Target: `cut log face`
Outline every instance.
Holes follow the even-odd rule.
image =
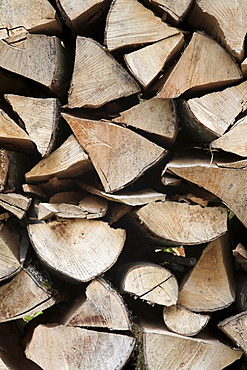
[[[22,186],[23,192],[24,192],[30,195],[37,197],[37,196],[41,198],[47,198],[47,194],[45,192],[41,187],[37,185],[23,184]]]
[[[109,122],[99,121],[77,118],[67,114],[62,114],[72,129],[79,142],[89,155],[106,192],[114,192],[123,188],[131,183],[141,176],[146,170],[163,158],[167,151],[132,131]]]
[[[235,285],[233,273],[233,269],[230,243],[227,234],[210,243],[204,250],[200,258],[190,274],[181,285],[179,296],[178,303],[192,311],[199,312],[207,312],[219,310],[229,306],[235,300]]]
[[[155,5],[157,4],[160,8],[164,10],[172,19],[175,23],[178,23],[182,21],[187,14],[188,11],[193,2],[193,0],[181,0],[177,1],[169,0],[151,0],[151,3]]]
[[[112,4],[107,17],[105,35],[105,44],[110,51],[123,47],[147,44],[153,42],[161,40],[179,33],[178,29],[169,26],[163,22],[150,11],[137,1],[135,0],[115,0]]]
[[[29,235],[34,248],[41,259],[43,263],[59,274],[61,278],[68,278],[80,281],[88,281],[108,270],[116,261],[122,250],[125,240],[125,230],[111,228],[107,223],[100,221],[79,219],[77,220],[55,221],[47,223],[30,224],[28,227]]]
[[[37,282],[31,274],[25,270],[22,270],[18,275],[13,278],[10,282],[0,287],[0,322],[6,322],[4,321],[15,320],[30,315],[34,314],[51,306],[56,303],[55,299],[50,295],[52,294],[46,290],[38,281]]]
[[[131,324],[128,315],[128,313],[122,298],[106,281],[101,278],[96,278],[88,286],[86,290],[86,298],[84,294],[81,298],[80,297],[77,301],[66,314],[62,322],[64,324],[62,325],[92,327],[98,327],[107,328],[111,330],[131,330]]]
[[[25,176],[28,183],[34,182],[43,181],[56,177],[61,178],[75,177],[92,169],[92,164],[87,155],[81,146],[72,134],[62,145],[47,157],[42,160],[28,172],[27,172]]]
[[[20,219],[22,219],[25,217],[27,210],[28,210],[32,200],[32,198],[27,197],[23,195],[15,193],[8,193],[6,194],[0,194],[0,206],[1,206],[12,213]]]
[[[210,315],[204,315],[192,312],[193,311],[188,310],[184,307],[175,305],[170,307],[164,307],[163,312],[163,318],[166,325],[169,330],[181,335],[189,336],[193,336],[199,333],[207,324],[210,318]]]
[[[199,27],[204,30],[210,35],[218,40],[225,48],[229,50],[234,57],[239,61],[242,61],[244,57],[244,45],[246,33],[247,4],[239,0],[232,2],[222,2],[218,0],[213,3],[209,0],[197,0],[194,8],[189,17],[189,22],[195,28]]]
[[[146,88],[150,85],[167,63],[176,58],[181,51],[183,46],[184,40],[184,36],[180,33],[170,37],[147,46],[143,48],[133,52],[125,55],[124,58],[127,66],[130,71],[142,86]]]
[[[233,253],[233,255],[238,263],[240,264],[242,269],[246,271],[247,271],[247,251],[245,247],[240,243],[239,243],[236,248],[232,251]]]
[[[181,368],[193,370],[213,370],[221,370],[241,357],[243,353],[242,350],[234,349],[212,338],[191,338],[172,333],[162,328],[147,324],[143,328],[143,343],[144,347],[143,351],[145,364],[148,369],[179,369]],[[155,355],[157,352],[159,355]]]
[[[234,316],[228,318],[218,324],[218,328],[220,329],[229,337],[243,350],[246,355],[247,353],[247,313],[246,311],[238,314]]]
[[[56,136],[56,129],[58,121],[59,109],[59,103],[58,99],[49,98],[49,99],[33,98],[15,95],[5,95],[6,100],[11,104],[15,112],[17,113],[24,123],[27,132],[32,141],[36,144],[38,150],[43,157],[47,156],[53,148],[54,143]]]
[[[141,228],[154,237],[163,240],[166,244],[177,245],[183,245],[201,244],[212,240],[227,232],[227,209],[220,207],[202,207],[199,205],[190,205],[186,203],[168,201],[152,202],[136,211],[131,214],[137,221]]]
[[[121,291],[130,293],[141,299],[146,301],[151,304],[158,304],[166,306],[170,306],[176,304],[178,297],[178,286],[177,281],[174,275],[168,270],[161,266],[154,264],[141,262],[139,263],[135,263],[124,266],[122,271],[118,273],[121,275],[120,289]]]
[[[242,74],[238,66],[222,47],[209,37],[201,33],[195,32],[190,42],[157,96],[160,98],[176,98],[188,90],[193,91],[200,89],[205,89],[222,88],[236,81],[236,82],[242,79]],[[213,54],[214,58],[209,57]],[[217,60],[217,65],[215,64],[215,60]]]
[[[68,97],[68,108],[85,107],[97,108],[113,100],[132,95],[141,91],[139,87],[131,75],[97,42],[91,39],[83,37],[77,37],[76,44],[76,52],[74,69]],[[98,74],[99,78],[95,78]]]
[[[35,330],[31,341],[26,350],[26,356],[44,369],[48,370],[59,369],[88,370],[86,369],[99,370],[104,370],[121,369],[127,361],[133,350],[135,343],[134,339],[125,335],[110,333],[98,332],[76,327],[60,326],[49,326],[39,325]]]
[[[178,129],[178,119],[177,115],[174,101],[170,99],[161,99],[153,98],[135,106],[125,111],[120,113],[120,117],[114,118],[114,122],[121,123],[135,128],[140,129],[153,135],[154,139],[161,145],[165,145],[170,146],[174,143],[177,133]]]
[[[8,228],[5,224],[1,223],[0,226],[0,262],[1,260],[0,267],[0,281],[10,278],[15,275],[19,272],[21,268],[19,251],[20,243],[20,237],[18,233],[13,231]]]

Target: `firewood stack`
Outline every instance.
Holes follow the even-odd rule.
[[[0,332],[0,369],[87,370],[144,369],[195,370],[246,369],[247,341],[247,130],[247,55],[245,49],[247,5],[244,1],[174,0],[24,0],[19,4],[13,0],[0,2]]]

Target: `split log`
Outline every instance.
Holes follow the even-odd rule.
[[[230,242],[228,236],[225,235],[208,244],[208,245],[204,250],[200,258],[188,277],[187,276],[181,284],[178,303],[192,311],[199,312],[210,312],[226,308],[235,301],[235,292],[236,288],[233,273],[233,267]]]
[[[188,22],[196,29],[203,29],[210,35],[218,40],[240,63],[244,57],[244,46],[246,35],[246,27],[245,29],[247,14],[247,4],[239,0],[232,2],[222,2],[218,0],[213,3],[209,0],[197,0],[189,16]]]
[[[128,129],[109,122],[99,121],[95,121],[87,119],[77,118],[67,114],[62,114],[70,126],[79,142],[89,155],[106,192],[114,192],[121,189],[130,184],[138,178],[149,168],[167,155],[167,151],[132,131]]]
[[[102,278],[95,278],[87,287],[86,292],[73,303],[72,307],[67,311],[61,323],[64,325],[86,327],[106,328],[112,330],[131,330],[131,325],[127,309],[121,296]]]
[[[72,134],[62,145],[47,157],[42,160],[28,172],[25,175],[27,183],[43,181],[53,178],[53,177],[62,178],[76,177],[92,169],[92,164],[87,155],[81,146]]]
[[[27,184],[23,184],[22,186],[23,192],[27,193],[28,195],[32,197],[32,196],[37,197],[44,199],[48,198],[47,197],[47,195],[44,190],[40,186],[36,185]]]
[[[182,22],[188,13],[193,2],[193,0],[182,0],[174,2],[173,0],[149,0],[152,4],[157,5],[159,9],[163,10],[168,17],[168,20],[176,24]],[[164,14],[162,18],[164,19]]]
[[[190,154],[184,153],[182,158],[179,156],[175,157],[171,162],[169,162],[164,171],[168,170],[174,174],[179,176],[204,188],[219,197],[236,215],[243,224],[247,227],[247,217],[246,213],[247,201],[247,189],[246,185],[247,177],[247,160],[244,160],[239,163],[237,162],[229,162],[228,167],[225,162],[224,167],[220,167],[216,162],[210,163],[212,162],[210,156],[202,155],[203,153],[199,155],[195,152],[190,152]]]
[[[247,58],[245,58],[243,62],[241,64],[241,68],[244,78],[246,78],[247,76]]]
[[[132,74],[142,86],[146,89],[151,84],[161,71],[164,67],[164,69],[173,61],[177,58],[182,49],[184,41],[184,36],[180,33],[170,37],[147,46],[138,50],[132,52],[128,54],[125,54],[124,58],[127,66],[129,70]]]
[[[233,251],[232,251],[236,261],[238,262],[243,270],[247,271],[247,251],[245,247],[240,243],[239,243]]]
[[[168,331],[162,327],[149,324],[142,324],[143,351],[144,363],[148,369],[156,370],[161,369],[178,369],[183,368],[193,370],[213,370],[220,370],[234,362],[242,356],[243,352],[238,349],[234,349],[210,337],[200,337],[194,338],[182,336]]]
[[[97,42],[91,39],[83,37],[77,37],[76,44],[76,52],[74,69],[68,97],[68,108],[85,107],[97,108],[111,101],[140,92],[140,88],[139,87],[131,75]],[[95,78],[98,74],[99,78]]]
[[[59,274],[61,278],[82,282],[83,281],[88,281],[108,270],[116,261],[122,250],[125,240],[125,230],[121,229],[113,229],[107,223],[97,220],[75,219],[77,220],[53,221],[49,223],[42,223],[30,224],[28,228],[30,239],[36,252],[44,264]]]
[[[21,268],[20,257],[20,236],[15,230],[11,230],[6,224],[0,223],[0,262],[1,260],[0,269],[0,281],[11,278],[19,272]]]
[[[146,301],[151,304],[157,304],[166,306],[170,306],[176,304],[178,297],[178,285],[175,276],[168,270],[161,266],[155,264],[144,262],[138,263],[131,263],[122,267],[118,274],[118,278],[120,279],[119,288],[122,292],[128,292],[136,297]]]
[[[246,81],[238,85],[220,91],[207,94],[199,98],[194,98],[187,101],[182,101],[180,104],[181,114],[182,118],[181,123],[193,138],[199,141],[210,141],[224,134],[229,127],[233,124],[238,115],[246,110],[247,106],[246,93],[247,95],[247,83]]]
[[[184,307],[179,305],[179,306],[174,305],[169,307],[164,307],[163,312],[163,318],[166,325],[169,330],[178,334],[188,336],[193,336],[197,334],[205,328],[208,323],[210,316],[192,312]]]
[[[116,0],[111,5],[106,22],[105,39],[105,43],[109,51],[117,50],[118,48],[149,44],[150,43],[161,40],[179,33],[178,29],[169,26],[163,22],[150,11],[137,1],[135,0]]]
[[[202,33],[196,32],[192,35],[192,39],[164,84],[157,97],[162,98],[176,98],[187,91],[192,92],[202,91],[222,88],[227,86],[242,79],[242,74],[240,69],[238,66],[228,54],[219,44],[209,37]],[[217,60],[217,65],[215,64],[215,60]]]
[[[59,179],[56,177],[51,177],[48,181],[44,183],[40,183],[39,185],[46,193],[49,197],[52,196],[57,193],[62,192],[77,190],[79,190],[78,189],[76,185],[76,181],[73,179],[66,179],[68,178],[63,179]]]
[[[32,199],[23,195],[15,193],[11,193],[3,194],[0,193],[0,206],[1,206],[12,213],[20,219],[24,218],[30,206]]]
[[[35,275],[30,273],[31,269],[29,268],[23,270],[8,283],[0,287],[0,308],[1,306],[0,315],[0,322],[3,322],[25,317],[29,315],[32,315],[49,307],[56,303],[56,301],[53,297],[51,292],[47,288],[47,282],[45,282],[35,269]],[[36,280],[38,276],[39,280]]]
[[[46,99],[26,97],[22,96],[6,94],[5,99],[10,103],[14,110],[19,116],[23,122],[27,132],[32,141],[36,144],[38,150],[42,157],[46,157],[52,151],[54,144],[56,136],[56,130],[58,122],[59,114],[59,110],[60,104],[58,99],[50,98]]]
[[[89,369],[94,370],[104,370],[121,369],[127,361],[133,350],[135,343],[134,339],[125,335],[111,333],[107,333],[89,330],[77,327],[61,326],[51,326],[39,325],[35,330],[31,341],[26,350],[26,356],[35,362],[43,369],[49,370],[58,369],[62,369],[85,370]]]
[[[131,213],[132,218],[139,227],[153,238],[157,239],[168,245],[184,245],[201,244],[213,240],[227,232],[227,209],[220,207],[202,207],[199,205],[190,205],[186,203],[167,201],[161,201],[159,202],[152,202]]]
[[[247,354],[247,312],[245,311],[240,313],[236,315],[225,319],[218,324],[218,328],[222,330],[234,343],[244,351],[245,355]]]
[[[114,118],[113,121],[119,123],[142,130],[150,134],[150,138],[158,144],[162,146],[166,146],[170,147],[174,142],[176,138],[178,129],[178,119],[177,115],[174,101],[170,99],[159,99],[155,98],[146,101],[131,108],[125,111],[120,113],[120,117]]]

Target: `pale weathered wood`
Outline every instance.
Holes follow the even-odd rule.
[[[171,18],[174,23],[178,23],[182,21],[186,16],[193,2],[193,0],[175,0],[177,1],[171,0],[149,0],[152,4],[157,5],[160,9],[164,10],[167,15]]]
[[[138,262],[136,263],[131,263],[124,266],[122,268],[118,273],[118,278],[120,278],[119,287],[120,291],[127,292],[151,304],[158,304],[166,306],[170,306],[176,304],[178,297],[178,284],[174,275],[168,270],[161,266],[146,262]]]
[[[114,118],[113,121],[119,123],[136,128],[140,129],[151,134],[154,140],[161,145],[166,146],[171,146],[175,141],[178,129],[178,117],[177,115],[174,101],[171,99],[161,99],[153,98],[134,106],[127,110],[120,113],[120,117]]]
[[[14,230],[9,229],[6,224],[1,223],[0,226],[0,281],[7,279],[15,275],[19,272],[21,268],[20,257],[20,235]]]
[[[236,260],[240,265],[243,270],[247,271],[247,251],[245,247],[244,247],[240,242],[236,247],[232,252],[233,252],[233,256],[234,256]]]
[[[136,341],[131,337],[124,335],[111,333],[107,333],[89,330],[77,327],[62,326],[48,325],[50,326],[39,325],[35,330],[31,341],[27,347],[26,352],[26,356],[44,369],[49,370],[59,369],[88,370],[110,370],[114,369],[118,370],[122,369],[132,352]]]
[[[227,209],[220,207],[202,207],[199,205],[191,205],[182,202],[164,201],[152,202],[131,213],[132,217],[137,221],[143,231],[155,238],[161,240],[167,244],[174,245],[178,245],[183,244],[187,245],[204,243],[213,240],[227,232]]]
[[[55,221],[47,223],[30,224],[28,227],[29,235],[34,248],[43,263],[59,274],[61,278],[69,278],[78,281],[88,281],[108,270],[116,261],[122,250],[125,240],[125,230],[121,229],[113,229],[107,223],[97,220],[75,219],[77,220]]]
[[[175,59],[181,51],[183,46],[184,40],[184,36],[180,33],[178,34],[157,42],[135,51],[128,54],[125,54],[124,58],[127,66],[130,71],[140,84],[145,88],[149,87],[149,86],[157,76],[163,68],[165,69],[168,63]]]
[[[247,58],[245,58],[243,62],[241,64],[241,68],[244,78],[246,78],[247,76]]]
[[[2,192],[4,189],[6,185],[7,181],[9,168],[10,168],[9,161],[8,151],[4,149],[0,149],[0,191]]]
[[[97,108],[113,100],[132,95],[140,92],[140,88],[131,75],[98,43],[91,39],[84,37],[77,37],[76,44],[76,52],[74,69],[68,97],[68,108],[85,107]]]
[[[242,74],[240,69],[227,52],[215,41],[203,33],[195,32],[192,37],[192,39],[164,84],[157,96],[161,98],[176,98],[188,90],[193,92],[212,89],[217,87],[219,89],[238,81],[242,79]],[[217,59],[217,65],[215,62]]]
[[[220,370],[231,364],[242,356],[243,352],[238,349],[234,349],[226,345],[211,337],[203,337],[202,336],[196,338],[186,337],[170,332],[159,326],[145,323],[142,327],[143,349],[144,363],[149,370],[168,369],[209,370]]]
[[[199,333],[207,324],[211,316],[192,312],[184,307],[180,305],[174,305],[169,307],[164,307],[163,312],[163,318],[166,325],[169,330],[181,335],[189,336],[193,336]]]
[[[45,191],[48,196],[52,196],[57,193],[60,192],[65,192],[69,191],[78,190],[76,185],[76,181],[74,179],[70,179],[64,178],[66,179],[60,179],[56,177],[51,177],[48,181],[44,183],[40,183],[39,186]]]
[[[72,307],[68,310],[62,320],[62,324],[71,326],[98,327],[107,328],[111,330],[131,330],[131,325],[127,310],[122,298],[113,287],[112,287],[102,278],[96,278],[87,286],[85,294],[84,294],[73,303]]]
[[[188,277],[185,278],[180,289],[178,303],[192,311],[199,312],[209,312],[219,310],[227,307],[234,302],[235,296],[235,284],[233,272],[233,262],[231,254],[231,247],[229,239],[227,235],[225,235],[208,244],[208,245],[204,250],[200,258]]]
[[[221,0],[217,0],[213,2],[210,0],[196,0],[193,8],[188,20],[191,25],[196,29],[203,29],[210,35],[215,38],[239,61],[243,61],[245,48],[244,46],[246,34],[247,8],[246,2],[239,0],[221,2]]]
[[[78,176],[85,172],[89,171],[92,167],[91,161],[89,160],[88,156],[83,149],[74,136],[70,135],[69,137],[61,146],[48,156],[39,162],[28,172],[25,175],[26,180],[28,183],[48,180],[54,177],[61,178],[66,178]]]
[[[30,139],[36,144],[38,150],[43,157],[47,156],[52,151],[54,143],[56,136],[56,129],[58,122],[59,114],[59,110],[60,104],[58,99],[52,98],[45,99],[39,98],[33,98],[15,95],[6,94],[5,97],[7,101],[11,104],[14,110],[19,116],[22,120],[25,126],[26,130],[29,135]]]
[[[216,162],[212,162],[211,156],[200,153],[191,152],[189,153],[183,153],[182,157],[179,155],[174,157],[172,161],[167,164],[165,171],[168,170],[177,175],[204,188],[219,197],[236,215],[243,224],[247,227],[247,217],[246,213],[247,201],[247,160],[244,160],[240,163],[230,162],[225,164],[224,167],[219,167]]]
[[[239,348],[240,347],[244,352],[246,356],[247,352],[247,312],[245,311],[233,316],[225,319],[218,324],[218,328],[222,330],[225,334],[233,340]]]
[[[91,120],[79,118],[66,114],[62,114],[68,123],[80,143],[89,155],[106,192],[113,192],[119,190],[130,184],[142,175],[145,171],[164,157],[167,152],[166,150],[151,142],[140,135],[128,129],[109,122]]]
[[[31,203],[32,199],[28,197],[21,194],[13,193],[8,193],[6,194],[0,194],[0,205],[4,208],[12,213],[20,219],[24,218],[29,207]]]
[[[27,184],[23,184],[22,186],[23,192],[24,192],[31,196],[37,196],[41,198],[47,198],[47,195],[44,190],[40,186],[36,185]]]
[[[126,47],[138,45],[143,45],[163,39],[179,33],[178,29],[169,26],[163,22],[149,10],[136,0],[115,0],[112,4],[107,17],[105,35],[105,43],[110,51],[115,50],[122,47]]]
[[[44,284],[40,283],[30,272],[26,270],[22,270],[18,275],[13,278],[10,282],[0,287],[0,322],[4,322],[6,321],[13,320],[37,313],[38,312],[51,306],[56,303],[56,300],[52,297],[51,293],[45,288]]]

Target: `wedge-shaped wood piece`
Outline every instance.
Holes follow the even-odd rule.
[[[19,272],[21,268],[20,257],[20,236],[15,230],[10,230],[6,224],[1,223],[0,226],[0,281],[7,279],[15,275]]]
[[[186,16],[193,2],[193,0],[181,0],[177,1],[169,0],[149,0],[152,4],[157,5],[160,9],[164,10],[167,15],[171,18],[174,23],[178,23],[182,21]]]
[[[232,251],[236,261],[238,262],[243,270],[247,271],[247,251],[245,247],[240,243],[239,243],[233,251]]]
[[[133,350],[135,343],[134,338],[125,335],[101,332],[89,330],[77,327],[61,326],[49,326],[39,325],[35,330],[31,341],[27,347],[26,352],[27,357],[39,365],[42,369],[51,370],[55,368],[60,369],[87,370],[85,369],[98,370],[105,370],[120,369],[125,365]]]
[[[210,315],[204,315],[197,313],[191,311],[182,306],[173,305],[169,307],[164,307],[163,312],[163,318],[166,325],[169,330],[181,335],[189,336],[193,336],[199,333],[207,324],[210,318]]]
[[[237,162],[231,162],[224,164],[224,167],[220,167],[214,162],[212,163],[210,155],[204,155],[192,152],[179,155],[172,160],[166,167],[165,171],[167,170],[179,176],[204,188],[219,197],[235,214],[244,225],[247,226],[247,216],[246,212],[247,202],[247,160],[244,160],[239,163]]]
[[[63,325],[91,327],[98,327],[107,328],[111,330],[131,330],[131,325],[126,307],[121,296],[102,278],[96,278],[87,286],[86,293],[76,300],[76,301],[68,311],[62,321]]]
[[[156,370],[161,369],[178,369],[182,368],[190,370],[220,370],[234,362],[241,357],[243,353],[241,350],[232,348],[211,337],[200,337],[194,338],[183,336],[167,331],[161,326],[149,324],[145,324],[142,328],[143,334],[143,352],[145,364],[148,369]]]
[[[238,61],[242,61],[244,57],[244,53],[245,49],[244,46],[246,34],[247,4],[241,0],[237,0],[223,3],[219,0],[218,0],[213,3],[209,0],[197,0],[189,16],[189,23],[196,29],[203,29],[210,35],[218,40]]]
[[[56,129],[58,121],[59,115],[59,100],[54,98],[43,99],[41,98],[33,98],[15,95],[5,95],[5,97],[12,106],[15,112],[17,113],[24,123],[27,132],[32,141],[36,144],[38,150],[43,157],[48,155],[51,151],[56,137]]]
[[[116,261],[122,250],[125,240],[125,230],[121,229],[113,229],[107,223],[97,220],[75,219],[77,220],[55,221],[48,223],[29,224],[28,229],[31,241],[35,250],[45,265],[46,265],[65,278],[70,278],[79,281],[88,281],[108,270]]]
[[[158,304],[166,306],[170,306],[176,304],[178,297],[178,284],[174,275],[168,270],[161,266],[146,262],[142,262],[138,263],[131,263],[124,266],[119,272],[119,277],[121,280],[119,286],[121,291],[130,293],[139,298],[146,301],[151,304]]]
[[[42,160],[28,172],[27,172],[25,176],[28,183],[34,182],[45,181],[54,177],[61,178],[66,178],[79,176],[79,175],[92,169],[92,164],[87,155],[81,146],[73,135],[70,135],[68,139],[57,149],[47,157]]]
[[[66,119],[79,142],[88,154],[99,176],[104,188],[108,192],[113,192],[121,189],[133,182],[138,178],[149,168],[165,156],[167,151],[136,133],[128,129],[109,122],[91,120],[79,118],[66,114],[61,115]]]
[[[241,64],[241,69],[244,77],[246,78],[247,76],[247,58],[245,58],[243,62]]]
[[[182,49],[184,41],[184,36],[180,33],[170,37],[147,46],[138,50],[125,55],[124,58],[127,66],[130,71],[142,86],[146,88],[150,85],[160,72],[166,65],[178,56]]]
[[[24,218],[29,207],[31,203],[32,199],[28,197],[21,194],[13,193],[9,193],[5,194],[1,193],[0,196],[0,206],[1,206],[12,213],[20,219]]]
[[[47,195],[44,190],[40,186],[36,185],[27,184],[23,184],[22,186],[23,192],[27,193],[28,195],[37,197],[37,196],[41,198],[47,198]]]
[[[240,69],[227,52],[215,41],[204,34],[195,31],[189,44],[169,76],[158,95],[161,98],[176,98],[188,90],[195,92],[197,91],[208,90],[215,88],[219,89],[238,81],[242,79],[242,74]],[[217,64],[214,62],[217,58]],[[212,54],[214,58],[211,57]]]
[[[207,94],[199,98],[194,98],[187,101],[182,101],[181,105],[182,111],[182,122],[191,135],[199,140],[210,141],[224,134],[227,129],[234,123],[236,117],[247,109],[247,82],[245,81],[238,85],[224,89],[224,90]]]
[[[30,315],[34,314],[55,304],[56,302],[49,291],[31,274],[26,270],[22,270],[18,275],[13,278],[10,282],[0,287],[0,322],[3,322],[11,320],[15,320]]]
[[[199,205],[191,205],[182,202],[166,201],[161,201],[159,202],[152,202],[142,207],[138,211],[133,211],[132,215],[142,229],[153,237],[163,240],[167,244],[179,245],[182,244],[188,245],[205,243],[214,239],[227,232],[227,209],[220,207],[202,207]]]
[[[178,303],[192,311],[199,312],[209,312],[219,310],[227,307],[234,302],[235,296],[235,283],[233,273],[233,263],[230,242],[227,234],[225,235],[208,244],[208,245],[204,250],[200,258],[188,277],[181,284]]]
[[[62,45],[60,39],[54,36],[51,37],[43,35],[28,34],[23,42],[23,48],[11,46],[2,40],[0,40],[0,67],[32,80],[48,88],[53,92],[58,92],[64,83],[68,81],[68,71],[70,67],[67,62],[70,61],[67,54],[67,50]]]
[[[137,93],[141,90],[131,75],[98,43],[91,39],[83,37],[77,37],[76,44],[76,52],[74,69],[68,97],[68,108],[85,107],[97,108],[113,100],[132,95]]]
[[[165,145],[170,146],[174,143],[177,133],[178,129],[178,119],[176,111],[175,102],[171,99],[160,99],[154,98],[148,100],[120,113],[120,117],[114,118],[114,122],[121,123],[125,124],[132,127],[140,129],[151,134],[154,140],[161,145]]]
[[[150,11],[136,0],[115,0],[112,4],[107,17],[105,35],[105,44],[110,51],[123,47],[147,44],[153,42],[172,36],[180,32],[178,29],[169,26],[163,22]]]
[[[222,330],[225,334],[233,340],[236,344],[239,347],[243,350],[246,355],[247,353],[247,311],[245,311],[233,316],[225,319],[218,324],[218,328]]]

